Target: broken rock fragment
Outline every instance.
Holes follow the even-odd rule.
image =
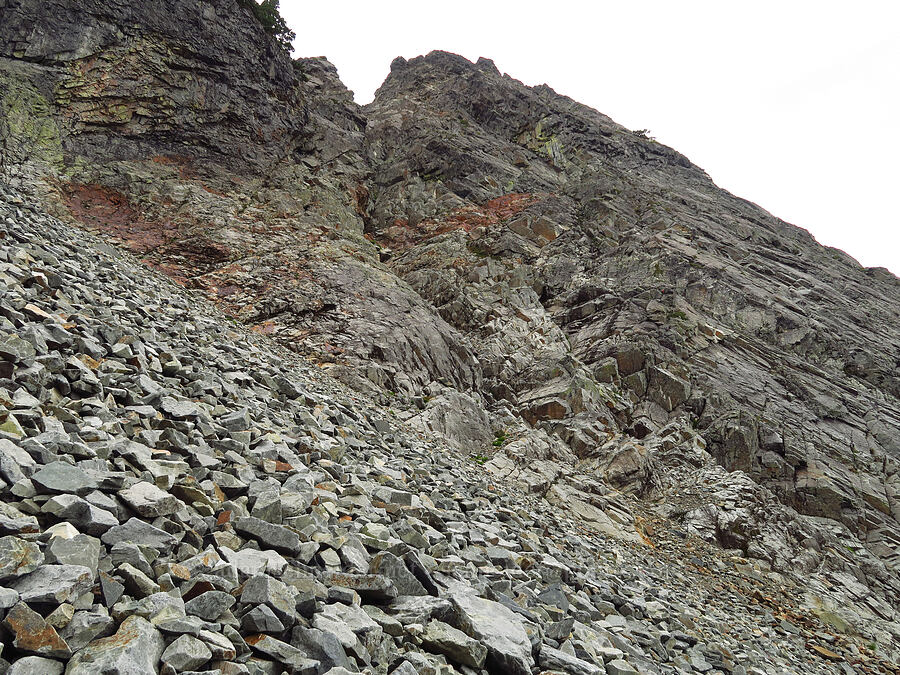
[[[57,605],[66,602],[74,601],[80,596],[90,590],[93,584],[94,574],[89,568],[81,565],[60,565],[48,564],[40,567],[35,571],[17,579],[10,584],[10,588],[17,591],[23,601],[31,603],[48,603]]]
[[[100,673],[154,673],[158,671],[158,665],[165,646],[165,641],[160,631],[144,618],[137,616],[130,616],[124,620],[114,635],[91,642],[72,657],[66,670],[67,675],[96,675]]]
[[[59,636],[55,628],[45,621],[39,614],[27,606],[23,601],[9,611],[3,622],[3,626],[12,633],[13,637],[12,645],[16,648],[35,655],[63,659],[71,657],[71,650],[64,640]]]
[[[38,545],[15,536],[0,537],[0,583],[29,573],[37,569],[45,558]]]

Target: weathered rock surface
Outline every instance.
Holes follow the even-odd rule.
[[[520,618],[510,609],[499,603],[472,595],[467,592],[456,592],[450,595],[455,608],[460,629],[470,636],[476,639],[487,648],[487,655],[490,662],[490,667],[499,671],[526,675],[531,672],[533,661],[531,643]]]
[[[149,622],[139,616],[131,616],[126,618],[113,636],[96,640],[90,643],[73,656],[66,669],[67,674],[86,675],[90,673],[149,673],[158,671],[158,663],[163,652],[164,644],[162,634]]]
[[[423,645],[431,651],[444,654],[453,662],[480,669],[484,664],[489,649],[477,640],[445,623],[433,620],[429,622],[422,636]]]
[[[12,646],[17,649],[36,655],[64,659],[69,658],[72,654],[70,648],[53,627],[46,622],[40,615],[32,610],[24,602],[20,602],[7,613],[3,623],[4,627],[10,631],[13,637]]]
[[[782,673],[895,672],[900,656],[899,281],[816,244],[807,234],[720,190],[683,156],[543,87],[526,88],[483,59],[474,64],[445,52],[397,62],[371,105],[358,108],[325,59],[288,59],[239,2],[22,2],[0,4],[0,635],[9,672],[65,672],[387,673]]]
[[[39,546],[34,543],[12,536],[0,537],[0,581],[7,581],[32,572],[38,568],[44,560],[44,556]]]
[[[53,603],[57,604],[77,599],[82,594],[90,590],[93,580],[93,573],[89,568],[80,565],[52,564],[45,564],[27,575],[20,577],[9,585],[11,589],[16,590],[24,602],[45,603]]]

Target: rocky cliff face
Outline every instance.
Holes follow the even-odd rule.
[[[640,641],[648,627],[624,625],[635,653],[609,645],[647,672],[708,672],[692,655],[682,663],[658,632],[675,630],[666,611],[599,598],[596,576],[608,573],[608,562],[590,563],[591,543],[580,542],[566,573],[515,558],[535,543],[505,545],[517,537],[518,520],[478,501],[488,481],[534,528],[576,530],[626,555],[637,576],[662,561],[683,571],[702,564],[692,551],[709,543],[721,550],[713,570],[780,586],[788,611],[812,623],[793,634],[807,650],[832,630],[847,659],[878,668],[879,656],[897,659],[900,638],[900,281],[885,270],[864,268],[809,234],[716,187],[689,159],[545,87],[530,88],[500,73],[489,59],[475,63],[440,51],[408,61],[398,58],[372,104],[359,108],[324,58],[290,60],[239,2],[0,1],[0,174],[8,223],[19,228],[5,256],[7,287],[16,299],[3,304],[5,334],[33,345],[1,352],[10,399],[3,438],[45,467],[9,479],[3,502],[17,513],[39,516],[27,529],[6,528],[12,536],[73,520],[55,495],[68,489],[34,481],[52,462],[89,461],[91,471],[122,471],[130,477],[99,479],[93,506],[123,516],[134,513],[193,548],[182,548],[166,564],[202,568],[195,556],[288,549],[290,567],[321,581],[324,573],[410,574],[429,596],[452,603],[438,625],[411,629],[378,618],[396,614],[387,593],[368,615],[389,635],[379,637],[336,611],[354,583],[326,579],[325,606],[290,620],[343,637],[342,667],[396,668],[391,652],[406,644],[462,666],[525,673],[533,665],[564,672],[627,672],[557,624],[572,618],[588,629],[618,634],[618,618],[589,629],[594,614],[649,620],[662,652]],[[151,272],[130,267],[105,296],[102,273],[62,274],[70,249],[49,254],[54,263],[22,242],[67,235],[53,217],[117,245],[257,334],[264,351],[251,365],[223,364],[210,350],[195,352],[181,337],[223,319],[190,319],[190,306],[153,325],[159,368],[120,384],[82,373],[117,358],[135,368],[117,329],[105,328],[78,343],[44,336],[54,315],[73,308],[36,304],[43,273],[51,295],[90,281],[81,305],[112,303],[104,325],[128,322],[114,299]],[[220,660],[328,670],[307,643],[317,641],[246,600],[230,617],[247,638],[244,621],[268,641]],[[526,650],[499,649],[474,618],[505,599],[528,622]],[[416,472],[467,464],[454,515]],[[319,376],[299,365],[284,366],[277,348],[287,348],[341,383],[327,379],[339,411],[302,390]],[[136,600],[177,573],[127,559],[147,580],[127,571],[121,581]],[[46,436],[62,412],[78,441],[111,445],[111,454],[80,454]],[[380,447],[377,464],[404,495],[387,497],[352,478]],[[148,480],[180,501],[165,513],[141,510]],[[494,534],[484,538],[449,523],[489,517]],[[256,391],[239,397],[235,387],[250,385],[240,368],[262,368]],[[184,467],[150,465],[152,453],[177,453]],[[316,491],[309,503],[297,504],[298,471]],[[406,562],[374,562],[377,539]],[[15,655],[64,657],[10,641]],[[143,420],[106,425],[119,405]],[[182,597],[205,595],[189,578],[174,584]],[[722,618],[744,616],[749,601],[729,601]],[[539,603],[502,584],[530,583]],[[247,568],[237,564],[234,586],[209,590],[238,592]],[[189,414],[171,402],[181,399],[207,404]],[[92,236],[70,233],[88,251],[100,246]],[[290,517],[265,505],[288,496]],[[100,561],[119,559],[103,536]],[[353,509],[386,508],[386,521]],[[135,608],[105,613],[116,625]],[[173,488],[190,473],[200,488]],[[701,662],[728,673],[744,665]],[[299,578],[285,579],[298,593],[310,585]],[[55,357],[80,360],[54,372]],[[108,531],[90,520],[87,536]]]
[[[839,252],[817,245],[808,234],[719,189],[686,158],[544,88],[531,90],[500,74],[488,60],[474,65],[452,55],[435,54],[406,63],[398,60],[369,110],[368,147],[376,161],[373,217],[369,226],[378,241],[396,251],[388,264],[457,329],[468,336],[486,377],[482,390],[509,405],[525,421],[564,441],[579,458],[596,454],[609,436],[647,441],[671,423],[684,423],[703,438],[708,452],[727,470],[742,470],[800,512],[842,521],[892,565],[898,562],[897,462],[900,433],[897,279],[883,270],[866,270]]]

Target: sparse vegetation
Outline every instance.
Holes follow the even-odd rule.
[[[254,0],[240,0],[240,4],[249,9],[266,32],[274,37],[282,47],[290,51],[292,42],[296,35],[287,25],[279,10],[279,0],[263,0],[258,3]]]

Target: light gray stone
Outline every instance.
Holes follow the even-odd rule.
[[[227,610],[231,608],[236,602],[235,598],[231,594],[221,591],[211,590],[203,593],[185,603],[184,608],[187,613],[200,617],[208,621],[215,621]]]
[[[32,572],[38,568],[44,560],[44,555],[37,544],[14,536],[0,537],[0,581],[7,581]]]
[[[515,613],[502,604],[472,595],[459,590],[454,590],[449,594],[456,611],[458,628],[484,645],[488,650],[488,666],[501,669],[516,675],[530,675],[533,663],[531,642],[522,622]]]
[[[439,621],[430,621],[421,637],[423,646],[430,650],[447,656],[451,661],[477,669],[483,667],[487,654],[487,648],[476,640],[449,625]]]
[[[80,596],[90,590],[93,584],[94,574],[92,570],[87,567],[79,565],[61,565],[45,564],[29,574],[19,578],[9,584],[10,588],[18,592],[23,601],[33,603],[46,603],[57,604],[74,601]]]
[[[101,541],[109,547],[121,542],[128,542],[163,550],[170,549],[177,541],[176,537],[137,518],[131,518],[123,524],[110,529],[101,536]]]
[[[162,653],[161,660],[164,664],[168,664],[178,671],[186,671],[197,670],[212,658],[212,652],[204,642],[188,635],[182,635],[173,641]]]
[[[102,673],[125,675],[134,675],[157,672],[159,661],[165,647],[165,643],[162,634],[144,618],[132,616],[124,620],[114,635],[93,641],[76,653],[70,660],[66,670],[66,675],[96,675]]]
[[[154,518],[159,516],[173,514],[184,506],[175,496],[162,490],[155,485],[143,481],[137,483],[126,489],[119,491],[118,496],[133,510],[139,515],[146,518]]]
[[[26,656],[15,661],[6,672],[6,675],[62,675],[65,668],[64,664],[59,661],[47,658],[36,656]]]

